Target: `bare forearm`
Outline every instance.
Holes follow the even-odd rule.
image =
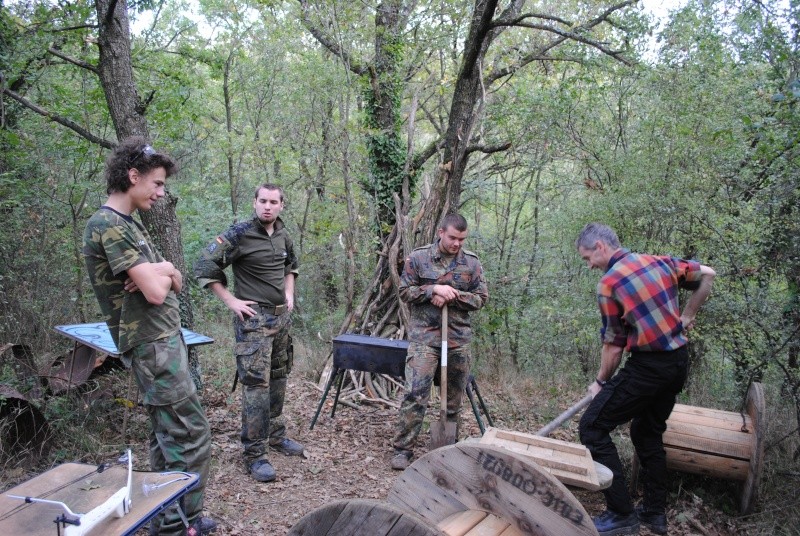
[[[221,301],[227,305],[235,298],[231,292],[220,282],[213,282],[208,285],[208,287]]]
[[[293,309],[294,305],[295,283],[296,277],[294,273],[290,273],[285,276],[285,301],[290,312]]]
[[[624,348],[606,343],[602,347],[600,369],[596,378],[602,381],[606,381],[610,379],[620,364]]]
[[[601,361],[600,368],[596,377],[597,381],[593,381],[588,388],[589,393],[594,397],[601,389],[601,382],[606,382],[611,378],[621,362],[623,351],[622,347],[604,343],[601,353]]]
[[[701,280],[698,289],[692,293],[685,306],[681,314],[681,318],[685,328],[690,329],[700,308],[705,302],[710,294],[714,278],[716,274],[714,270],[707,266],[701,264]]]

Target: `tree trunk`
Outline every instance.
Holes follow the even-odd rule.
[[[368,189],[376,205],[378,235],[381,240],[386,238],[388,231],[395,222],[394,194],[400,191],[404,179],[406,152],[400,133],[400,109],[404,86],[401,70],[403,50],[402,31],[405,24],[402,12],[405,2],[401,0],[385,0],[377,6],[375,21],[376,31],[374,48],[375,56],[373,65],[368,69],[369,84],[365,107],[370,170],[371,176]]]

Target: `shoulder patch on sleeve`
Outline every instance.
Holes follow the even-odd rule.
[[[207,246],[206,251],[206,252],[210,254],[217,250],[220,245],[224,244],[224,240],[221,236],[217,236],[214,241],[213,241]]]
[[[232,246],[237,246],[241,238],[253,225],[252,221],[245,221],[233,225],[225,231],[222,235],[218,236],[216,240],[222,244],[227,241]]]
[[[478,258],[477,254],[468,250],[466,250],[464,249],[463,251],[465,255],[468,255],[473,257]]]

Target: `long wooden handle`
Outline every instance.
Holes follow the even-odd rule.
[[[446,421],[447,397],[447,383],[448,345],[447,341],[448,337],[448,307],[446,303],[442,308],[441,344],[440,371],[440,382],[441,414],[442,422]]]
[[[578,412],[590,403],[593,398],[592,394],[587,394],[585,397],[565,411],[548,424],[534,434],[534,435],[543,437],[548,435],[564,422],[573,417]]]

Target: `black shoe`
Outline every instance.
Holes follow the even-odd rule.
[[[411,460],[413,453],[410,451],[400,450],[396,450],[394,455],[391,460],[390,465],[393,470],[404,470],[411,464]]]
[[[650,511],[642,504],[640,504],[635,507],[635,511],[641,524],[652,532],[659,535],[667,535],[667,521],[666,514]]]
[[[274,469],[268,461],[264,459],[259,459],[249,465],[249,471],[252,478],[260,482],[270,482],[276,480],[276,473]]]
[[[304,446],[297,442],[287,438],[283,438],[278,444],[270,444],[269,449],[282,453],[287,456],[301,456],[304,451]]]
[[[610,510],[607,510],[598,516],[593,518],[594,525],[600,536],[637,535],[639,531],[639,520],[635,512],[627,514],[618,514]]]
[[[200,536],[214,532],[217,528],[217,523],[211,517],[199,517],[192,523],[187,531],[187,536]]]

